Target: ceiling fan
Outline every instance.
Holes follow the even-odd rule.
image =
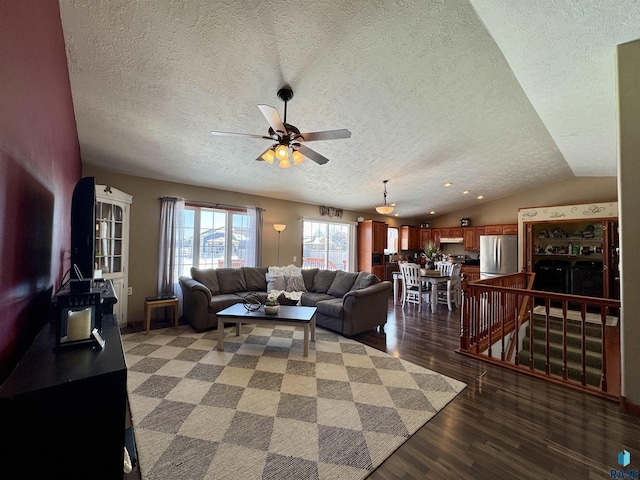
[[[225,136],[239,136],[268,139],[276,142],[255,159],[273,164],[276,157],[279,161],[279,167],[286,168],[291,166],[290,155],[295,166],[302,163],[306,157],[319,164],[326,164],[329,159],[304,145],[303,142],[351,138],[351,132],[346,129],[304,133],[300,133],[299,129],[287,122],[287,102],[293,98],[293,91],[288,85],[277,91],[278,98],[284,102],[284,122],[275,107],[259,103],[258,107],[270,126],[267,135],[259,135],[212,131],[212,135]]]

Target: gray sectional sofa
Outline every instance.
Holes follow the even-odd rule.
[[[385,281],[381,282],[377,276],[364,272],[350,272],[317,269],[303,269],[301,273],[306,291],[301,294],[300,305],[317,307],[316,324],[348,336],[379,327],[383,328],[387,318],[388,301],[392,288],[391,282]],[[217,328],[217,312],[232,305],[243,301],[243,297],[251,293],[259,295],[262,300],[266,300],[268,293],[267,279],[268,267],[242,267],[241,268],[191,269],[191,277],[182,276],[179,280],[183,296],[183,316],[193,328],[199,331]]]

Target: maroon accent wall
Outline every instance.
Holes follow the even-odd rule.
[[[58,0],[0,1],[0,126],[0,382],[4,381],[47,318],[52,294],[59,287],[63,274],[69,267],[71,197],[75,184],[81,175],[81,163]]]

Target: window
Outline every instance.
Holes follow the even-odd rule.
[[[303,220],[303,259],[302,268],[317,268],[349,271],[353,271],[353,240],[355,236],[355,227],[349,224]]]
[[[252,216],[246,211],[188,205],[184,208],[184,263],[182,275],[190,275],[190,267],[205,268],[214,268],[252,266],[255,264],[255,221],[252,222]]]
[[[395,227],[388,227],[387,232],[387,246],[384,250],[384,254],[387,255],[393,254],[398,252],[399,229]]]

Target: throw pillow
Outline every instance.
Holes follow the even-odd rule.
[[[287,276],[300,275],[301,273],[301,268],[291,264],[290,265],[283,267],[276,266],[272,266],[268,267],[268,273],[275,275],[283,275]]]
[[[295,306],[298,304],[298,300],[286,297],[284,292],[279,295],[277,299],[279,304],[281,305],[290,306]]]
[[[305,285],[304,279],[303,279],[302,275],[295,275],[287,277],[286,288],[286,292],[307,292]]]
[[[270,273],[266,273],[266,280],[267,284],[266,291],[269,292],[274,291],[272,290],[282,291],[286,290],[287,282],[285,275],[274,275]]]
[[[327,292],[330,295],[336,297],[343,297],[352,287],[359,273],[351,272],[337,271],[337,272]]]

